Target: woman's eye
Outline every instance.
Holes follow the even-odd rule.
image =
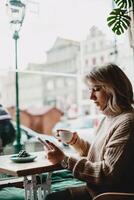
[[[93,88],[89,88],[89,92],[91,93],[92,92],[97,92],[101,90],[102,88],[102,86],[94,86]]]
[[[101,89],[101,87],[94,87],[93,90],[94,92],[102,90]]]

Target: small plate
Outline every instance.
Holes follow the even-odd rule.
[[[37,156],[33,155],[32,155],[25,157],[18,157],[18,153],[17,155],[14,155],[10,157],[11,160],[16,163],[22,163],[33,162],[34,160]]]

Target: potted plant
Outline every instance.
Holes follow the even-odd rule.
[[[129,30],[129,37],[131,41],[131,46],[134,47],[134,0],[114,0],[115,6],[115,7],[110,13],[107,19],[108,25],[116,35],[120,35],[124,33],[127,30]]]

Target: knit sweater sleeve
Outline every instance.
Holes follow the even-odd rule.
[[[87,156],[89,150],[92,143],[92,141],[86,141],[79,137],[78,133],[77,135],[77,139],[75,143],[75,144],[72,145],[74,149],[78,152],[80,156]],[[102,125],[105,118],[103,118],[98,127],[96,128],[98,129],[94,129],[94,138],[95,136],[101,127],[101,125]],[[89,133],[90,135],[90,132]]]
[[[132,141],[131,135],[133,137],[134,123],[134,119],[130,118],[128,119],[123,120],[125,121],[119,123],[109,132],[109,136],[108,140],[106,144],[103,148],[103,151],[101,159],[97,161],[93,161],[87,157],[83,157],[79,159],[80,160],[70,157],[69,160],[69,169],[71,169],[72,170],[75,177],[88,183],[99,185],[100,184],[105,184],[105,182],[109,182],[110,184],[111,180],[116,182],[120,177],[120,176],[123,172],[124,169],[123,169],[126,165],[127,159],[123,159],[129,157],[131,154],[133,142],[129,142]],[[133,140],[134,142],[134,137]],[[96,153],[95,151],[94,154]]]
[[[90,143],[86,141],[85,141],[79,137],[78,133],[77,135],[77,139],[75,143],[75,144],[72,145],[74,149],[78,152],[80,156],[87,156],[90,146]]]

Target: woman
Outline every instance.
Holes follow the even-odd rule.
[[[109,64],[100,68],[94,67],[90,73],[86,75],[85,79],[89,89],[90,98],[96,105],[105,116],[100,125],[97,131],[96,136],[94,141],[91,145],[89,141],[85,142],[84,140],[80,139],[76,132],[74,135],[70,143],[79,153],[81,157],[78,159],[71,157],[66,156],[64,152],[62,151],[56,146],[53,143],[49,142],[49,145],[54,149],[48,151],[47,158],[53,163],[61,163],[73,172],[74,177],[81,180],[86,182],[88,186],[76,188],[70,188],[67,190],[60,192],[53,193],[48,195],[46,199],[51,200],[61,198],[68,199],[90,200],[98,194],[105,192],[117,191],[118,192],[134,192],[134,110],[132,106],[133,100],[133,93],[132,86],[129,80],[123,71],[119,67],[114,64]]]

